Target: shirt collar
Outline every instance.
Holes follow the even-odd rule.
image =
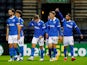
[[[37,23],[41,22],[40,21],[40,19],[39,19]]]
[[[21,17],[17,18],[20,19],[21,19]]]
[[[66,22],[71,22],[71,20],[70,20]]]
[[[9,18],[12,19],[16,16],[12,16],[12,17]]]
[[[56,19],[56,17],[53,18],[55,19],[50,19],[51,22],[52,20],[55,21]]]

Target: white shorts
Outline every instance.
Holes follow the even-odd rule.
[[[73,36],[64,36],[63,41],[64,46],[73,45],[74,45],[74,41]]]
[[[33,37],[32,42],[32,44],[37,44],[38,42],[39,46],[44,46],[44,38],[38,39],[40,38]]]
[[[17,36],[18,35],[9,35],[8,38],[8,44],[11,44],[18,43]]]
[[[52,43],[53,44],[57,44],[58,42],[58,37],[49,37],[48,42],[48,44]]]
[[[24,36],[20,37],[20,40],[18,40],[18,45],[20,46],[24,46]]]

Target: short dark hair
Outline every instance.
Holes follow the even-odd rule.
[[[33,18],[35,20],[40,18],[39,15],[35,14]]]
[[[51,13],[55,15],[56,15],[55,11],[51,11],[48,13]]]
[[[20,10],[16,10],[16,13],[19,13],[22,17],[22,11]]]
[[[65,14],[68,15],[70,18],[71,16],[71,14],[69,13]]]
[[[11,8],[11,9],[8,10],[12,10],[10,11],[14,12],[15,15],[15,9]]]

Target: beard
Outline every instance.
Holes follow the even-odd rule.
[[[12,17],[14,15],[10,14],[9,17]]]

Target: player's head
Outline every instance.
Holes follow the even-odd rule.
[[[50,13],[49,11],[49,15],[50,19],[53,19],[54,18],[56,14],[55,11],[51,11]]]
[[[15,15],[15,11],[12,7],[12,9],[9,9],[8,12],[9,16],[11,16]]]
[[[69,13],[67,14],[66,15],[66,20],[70,20],[71,18],[71,14]]]
[[[17,17],[21,17],[22,15],[22,11],[20,10],[16,10],[15,14]]]
[[[36,22],[38,22],[40,18],[39,15],[35,14],[37,15],[34,15],[33,20]]]

